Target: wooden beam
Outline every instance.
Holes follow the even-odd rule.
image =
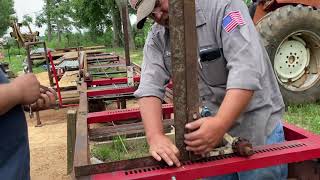
[[[76,135],[76,129],[77,111],[75,110],[68,110],[67,115],[67,174],[69,174],[72,172],[74,155],[74,150]]]
[[[74,167],[84,166],[88,164],[90,164],[89,157],[88,134],[87,116],[88,112],[88,106],[86,88],[87,90],[87,85],[84,81],[80,87],[79,86],[80,94],[80,102],[78,111],[77,115],[76,132],[75,152],[74,155]]]
[[[111,126],[113,125],[108,126],[91,129],[89,130],[89,134],[90,140],[97,141],[112,140],[112,137],[125,135],[126,138],[129,138],[131,136],[137,137],[137,133],[138,134],[144,135],[145,131],[142,122],[139,122],[135,123],[126,124]],[[163,122],[163,128],[165,132],[167,132],[171,129],[174,124],[174,123],[172,119],[165,119]]]

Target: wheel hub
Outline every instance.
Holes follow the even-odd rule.
[[[294,39],[290,40],[288,40],[282,43],[276,54],[274,62],[274,68],[281,82],[292,82],[298,80],[305,72],[307,66],[309,65],[310,53],[308,48],[306,48],[306,44],[301,38],[295,37]]]

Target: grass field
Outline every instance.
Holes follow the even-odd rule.
[[[17,76],[18,72],[23,71],[23,62],[25,59],[26,58],[25,51],[21,49],[20,51],[19,49],[20,54],[12,54],[9,56],[7,52],[8,51],[0,50],[1,53],[5,55],[5,57],[3,60],[4,62],[8,62],[9,63],[9,67]],[[40,61],[36,61],[34,62],[33,71],[35,73],[37,73],[47,71],[42,67],[42,63],[38,62]],[[1,63],[1,59],[0,61]]]

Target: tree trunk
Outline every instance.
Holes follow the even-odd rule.
[[[121,19],[119,10],[116,5],[114,0],[113,0],[113,4],[111,8],[112,19],[113,29],[113,47],[116,48],[120,47],[121,37]]]
[[[134,40],[132,28],[131,23],[129,16],[129,12],[128,14],[128,29],[129,41],[129,45],[130,49],[135,50],[136,48]]]
[[[133,35],[132,29],[130,21],[129,14],[128,15],[128,22],[127,26],[128,26],[129,41],[129,45],[130,49],[135,49],[135,45]],[[120,10],[121,18],[125,17],[124,16],[123,17],[122,12],[121,10],[123,6],[127,6],[127,1],[125,0],[116,0],[117,6],[118,4],[118,9]]]
[[[57,30],[58,42],[60,46],[61,40],[61,25],[58,19],[59,18],[55,18],[55,21],[57,26]]]
[[[47,25],[48,35],[48,39],[49,43],[51,41],[52,33],[51,17],[51,8],[50,10],[51,6],[51,2],[50,0],[46,0],[46,9]]]
[[[61,43],[61,31],[59,27],[58,28],[58,33],[57,31],[58,35],[58,42]]]

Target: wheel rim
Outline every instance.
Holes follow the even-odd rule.
[[[278,81],[282,86],[291,91],[302,91],[311,88],[319,79],[319,72],[317,67],[319,63],[317,58],[320,54],[319,45],[320,47],[320,37],[314,33],[309,31],[298,31],[288,36],[283,40],[279,46],[275,55],[274,62],[274,68]]]

